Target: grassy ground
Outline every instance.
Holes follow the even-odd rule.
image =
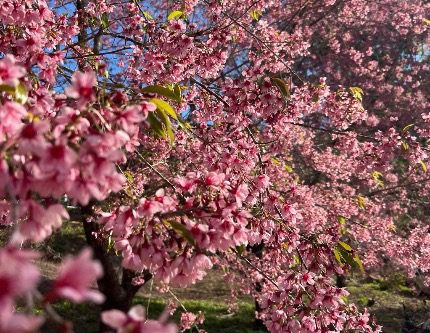
[[[365,280],[361,277],[355,277],[347,282],[347,289],[351,294],[347,300],[355,303],[360,307],[369,307],[369,312],[376,316],[378,323],[384,326],[383,331],[387,333],[399,333],[405,318],[404,304],[407,314],[411,315],[414,321],[419,322],[429,318],[425,316],[429,309],[423,300],[417,297],[412,289],[410,289],[402,276],[397,273],[384,279],[375,279],[370,282]],[[241,297],[236,313],[230,313],[226,301],[230,297],[229,288],[222,278],[222,273],[217,271],[211,271],[204,280],[188,288],[172,290],[173,292],[187,310],[196,313],[201,310],[205,315],[205,321],[201,328],[205,329],[210,333],[262,333],[255,329],[254,314],[254,305],[252,299]],[[77,253],[85,243],[82,227],[77,223],[68,223],[39,250],[47,254],[38,262],[42,270],[49,286],[49,280],[55,276],[58,265],[65,253]],[[71,319],[75,325],[75,332],[97,332],[98,322],[98,307],[90,304],[82,304],[78,305],[63,301],[54,306],[57,311],[66,318]],[[135,301],[137,304],[141,304],[148,308],[149,317],[157,318],[164,308],[168,299],[171,295],[157,293],[155,288],[151,289],[149,283],[141,291]],[[54,325],[45,325],[43,332],[57,332],[59,328]],[[177,321],[183,309],[179,309],[172,319]],[[0,233],[0,241],[5,236]]]
[[[391,290],[386,288],[379,282],[366,283],[353,280],[348,283],[347,289],[351,292],[349,301],[354,302],[362,308],[370,303],[375,302],[369,309],[370,313],[376,316],[378,323],[383,326],[383,332],[390,333],[400,333],[405,317],[402,304],[406,305],[407,313],[418,323],[426,319],[426,307],[423,301],[415,297],[411,291]],[[189,290],[182,290],[182,297],[181,302],[187,310],[195,313],[202,311],[205,315],[205,323],[200,327],[211,333],[263,333],[263,331],[255,329],[254,314],[254,303],[250,300],[240,301],[238,311],[230,315],[226,302],[219,296],[214,298],[200,299],[200,293],[195,300],[192,292],[188,294]],[[97,322],[96,307],[89,305],[77,305],[66,302],[56,304],[56,309],[67,318],[74,318],[76,332],[97,332]],[[142,304],[148,311],[151,318],[157,318],[165,307],[167,297],[157,294],[150,298],[147,293],[141,293],[135,300],[135,304]],[[172,319],[177,322],[180,314],[183,310],[179,308]],[[212,273],[210,279],[213,287],[215,273]],[[210,293],[211,289],[203,289],[203,293]],[[200,286],[205,286],[203,281]],[[220,293],[215,288],[215,293]]]
[[[404,284],[397,284],[389,278],[382,280],[377,280],[369,283],[362,280],[350,280],[347,286],[347,290],[352,294],[348,297],[350,301],[356,303],[361,309],[370,304],[375,303],[368,308],[370,313],[374,315],[377,319],[378,324],[383,326],[383,332],[390,333],[399,333],[406,317],[410,317],[412,321],[418,324],[430,318],[428,315],[430,308],[426,303],[426,298],[418,297],[415,291]]]

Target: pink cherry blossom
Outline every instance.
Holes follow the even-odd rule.
[[[103,302],[104,296],[98,291],[91,289],[97,278],[101,277],[103,273],[100,263],[91,259],[92,251],[88,248],[81,251],[77,257],[69,257],[64,260],[58,272],[58,275],[51,291],[47,296],[47,300],[50,301],[58,297],[68,298],[74,302],[79,303],[86,301],[91,301],[97,303]]]
[[[75,72],[72,78],[72,85],[66,89],[66,94],[70,97],[78,100],[78,105],[81,107],[87,103],[93,101],[95,97],[94,91],[94,87],[97,85],[97,81],[95,73],[91,71],[87,72]]]
[[[68,219],[69,217],[68,213],[62,205],[56,204],[51,205],[46,208],[32,200],[28,200],[21,208],[21,215],[23,219],[18,228],[14,236],[14,241],[19,242],[27,239],[39,242],[45,239],[52,234],[53,231],[61,227],[63,219]]]
[[[0,142],[13,137],[17,134],[23,125],[22,120],[26,114],[25,108],[19,104],[14,102],[7,102],[0,106]]]
[[[1,305],[6,304],[15,297],[20,296],[24,296],[25,293],[31,291],[36,285],[40,278],[40,274],[38,269],[32,262],[32,260],[37,258],[38,254],[30,251],[20,250],[14,247],[5,247],[0,250],[0,282],[1,280],[0,301]]]
[[[14,56],[8,53],[0,62],[0,85],[8,85],[14,87],[19,84],[19,79],[23,77],[26,73],[26,70],[20,65],[16,64],[16,60]]]
[[[150,320],[146,319],[144,306],[136,305],[126,314],[118,310],[110,310],[102,313],[102,321],[106,324],[115,329],[119,333],[174,333],[178,331],[174,324],[166,324],[162,321]]]

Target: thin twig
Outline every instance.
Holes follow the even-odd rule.
[[[171,187],[177,192],[177,190],[174,184],[170,181],[161,173],[150,163],[141,155],[139,151],[136,151],[136,154],[139,156],[143,163],[144,163],[154,172],[167,183]]]

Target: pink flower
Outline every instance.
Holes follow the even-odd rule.
[[[14,247],[8,247],[0,249],[0,304],[3,304],[16,297],[21,296],[35,288],[39,280],[40,276],[39,270],[32,262],[32,260],[38,257],[37,253],[31,251],[21,250]]]
[[[42,196],[52,196],[57,198],[66,192],[70,189],[78,171],[75,163],[77,159],[77,155],[74,150],[70,148],[64,140],[60,140],[55,144],[46,146],[44,150],[39,152],[41,153],[37,162],[31,164],[31,171],[33,176],[36,180],[33,185],[33,189],[37,190]]]
[[[255,178],[255,185],[258,191],[259,190],[263,190],[269,187],[270,183],[270,178],[266,175],[259,175],[259,176]]]
[[[128,133],[133,133],[135,125],[146,119],[149,111],[155,111],[156,107],[153,103],[145,102],[140,105],[132,105],[127,107],[119,113],[116,120],[119,125]]]
[[[314,285],[315,283],[315,279],[314,281],[315,274],[311,272],[307,272],[303,274],[302,278],[304,283],[311,285]]]
[[[15,59],[13,55],[7,54],[4,59],[0,60],[0,85],[6,85],[16,87],[19,83],[19,79],[25,75],[26,71],[23,67],[15,64],[16,63]]]
[[[49,130],[49,123],[46,121],[41,121],[37,122],[33,122],[28,124],[23,127],[20,133],[20,143],[19,147],[20,151],[25,152],[32,152],[40,156],[46,148],[48,144],[43,135],[43,134]]]
[[[72,98],[79,99],[78,106],[82,107],[87,103],[94,100],[94,92],[93,87],[97,85],[97,81],[95,73],[93,71],[87,72],[80,72],[78,71],[73,74],[72,79],[72,86],[65,89],[66,95]]]
[[[51,205],[47,208],[45,208],[33,200],[29,200],[21,205],[21,215],[26,219],[19,225],[17,233],[15,233],[13,240],[16,242],[21,242],[24,240],[32,240],[38,242],[43,240],[52,234],[53,231],[61,227],[63,219],[68,219],[69,215],[63,206],[58,204]]]
[[[369,126],[373,127],[378,125],[380,121],[378,117],[374,115],[370,115],[366,120],[366,124]]]
[[[159,321],[153,320],[147,320],[145,317],[145,310],[143,306],[137,305],[130,309],[130,311],[126,314],[118,310],[111,310],[103,312],[101,317],[104,323],[117,330],[117,333],[177,333],[177,327],[173,324],[164,324],[165,319],[163,314]]]
[[[23,106],[14,102],[7,102],[3,104],[5,105],[0,105],[0,142],[17,134],[23,125],[22,120],[27,113]]]
[[[181,314],[180,323],[181,328],[181,332],[191,329],[194,325],[198,325],[203,323],[204,321],[204,316],[202,312],[199,312],[198,315],[195,314],[191,312],[185,312]]]
[[[68,257],[64,260],[52,290],[47,296],[47,300],[50,301],[58,297],[68,298],[74,302],[79,303],[86,301],[92,301],[96,303],[102,303],[104,300],[104,295],[98,291],[89,289],[103,273],[101,264],[97,261],[91,260],[92,252],[89,248],[85,248],[77,257]]]
[[[225,174],[223,173],[209,172],[207,176],[205,178],[204,182],[206,186],[220,186],[224,180],[225,178]]]
[[[178,32],[182,32],[186,30],[186,26],[184,22],[181,20],[172,20],[171,22],[170,20],[169,26],[172,31]]]
[[[242,184],[238,186],[236,191],[234,194],[237,204],[238,207],[242,207],[243,200],[244,202],[248,196],[249,193],[248,186],[247,184]]]
[[[145,217],[149,219],[152,219],[155,214],[160,212],[163,210],[163,206],[160,202],[152,200],[149,200],[145,198],[142,198],[139,202],[138,210],[137,210],[139,218],[140,217]]]

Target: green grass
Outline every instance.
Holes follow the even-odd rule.
[[[370,300],[374,303],[369,309],[370,314],[376,316],[378,324],[382,325],[384,333],[396,333],[400,332],[405,316],[402,304],[405,304],[408,314],[412,315],[413,320],[418,323],[426,319],[427,308],[422,299],[418,299],[407,286],[401,285],[394,289],[386,287],[385,282],[378,280],[369,283],[357,280],[349,280],[347,289],[351,293],[347,301],[356,303],[361,309],[368,306]],[[236,312],[229,313],[228,304],[220,297],[213,299],[193,299],[193,293],[187,293],[187,289],[182,289],[181,303],[170,320],[178,324],[181,313],[185,311],[182,306],[187,310],[196,314],[200,311],[204,313],[205,321],[199,328],[205,330],[209,333],[263,333],[264,331],[255,328],[254,305],[251,299],[241,298]],[[98,314],[100,307],[90,304],[76,304],[66,301],[61,301],[54,305],[55,310],[66,319],[73,321],[75,332],[97,333],[99,322]],[[154,297],[148,299],[148,294],[142,293],[134,299],[134,304],[142,304],[148,311],[148,318],[157,319],[165,308],[170,295],[154,293]],[[47,323],[41,330],[46,333],[58,332],[58,326],[52,323]],[[213,277],[209,277],[210,283],[214,283]],[[188,333],[197,333],[195,329]],[[209,293],[210,289],[204,292]]]
[[[356,303],[361,308],[367,307],[370,300],[375,302],[369,309],[369,313],[376,316],[378,324],[383,325],[383,333],[398,333],[403,325],[404,315],[402,304],[406,306],[408,313],[413,314],[414,321],[419,322],[425,320],[426,308],[422,300],[418,300],[406,285],[400,285],[395,288],[386,286],[386,281],[378,280],[368,283],[356,280],[349,280],[347,289],[351,293],[347,301]],[[219,298],[214,300],[202,299],[191,299],[193,294],[189,294],[189,298],[181,300],[181,304],[189,311],[195,313],[202,311],[205,316],[205,322],[198,327],[210,333],[263,333],[264,331],[255,329],[254,305],[251,299],[240,299],[236,313],[229,313],[227,304]],[[76,305],[69,302],[62,302],[55,306],[56,310],[67,318],[73,319],[76,332],[97,332],[98,322],[97,313],[98,307],[86,304]],[[156,320],[166,307],[167,300],[169,295],[156,294],[153,298],[149,299],[147,295],[135,297],[134,304],[142,304],[148,311],[148,317]],[[178,323],[183,309],[179,305],[177,310],[169,320]]]
[[[415,294],[403,275],[397,273],[393,273],[383,277],[379,277],[368,282],[358,275],[348,280],[346,289],[351,293],[347,301],[356,304],[362,309],[370,304],[369,312],[377,318],[378,324],[382,325],[385,333],[400,333],[405,317],[403,303],[415,322],[421,322],[427,318],[428,306],[419,298]],[[220,272],[211,271],[204,279],[187,288],[177,289],[172,290],[188,311],[195,313],[202,311],[206,317],[204,323],[200,328],[204,329],[209,333],[260,333],[264,331],[255,330],[254,305],[252,299],[241,296],[237,311],[233,314],[229,313],[226,301],[230,294],[230,286],[224,281]],[[68,222],[45,243],[36,247],[44,256],[38,263],[41,268],[48,287],[56,274],[59,263],[66,254],[77,254],[85,244],[85,239],[81,222]],[[99,323],[98,314],[99,310],[98,306],[90,304],[74,304],[63,300],[54,305],[55,310],[66,319],[73,321],[76,332],[97,332]],[[140,292],[135,300],[135,304],[142,304],[146,309],[150,295],[152,295],[149,307],[149,317],[155,319],[161,314],[170,295],[153,292],[149,282]],[[58,332],[59,328],[55,324],[49,323],[43,327],[42,332],[51,333]],[[178,323],[182,310],[179,306],[171,320]],[[8,230],[0,230],[0,242],[4,242],[8,235]]]
[[[216,333],[220,332],[227,333],[264,333],[265,331],[254,329],[254,307],[252,303],[248,302],[240,302],[238,309],[234,314],[230,314],[225,303],[203,300],[185,300],[180,303],[189,311],[195,313],[202,311],[205,315],[205,319],[204,324],[199,325],[199,329],[204,329],[210,333]],[[66,301],[60,301],[53,306],[56,312],[65,318],[73,320],[74,328],[76,332],[96,333],[98,329],[98,307],[90,304],[76,304]],[[148,317],[152,319],[157,319],[166,307],[166,302],[163,298],[149,299],[142,297],[136,297],[134,304],[142,304],[148,311]],[[58,325],[47,322],[41,331],[48,333],[58,332]],[[177,323],[179,322],[180,314],[185,311],[179,306],[177,310],[170,320]]]
[[[205,300],[184,300],[180,303],[187,309],[185,310],[195,313],[202,311],[206,317],[203,325],[199,325],[199,328],[205,329],[206,331],[215,333],[219,332],[228,333],[254,333],[265,332],[254,329],[255,321],[254,313],[255,309],[253,304],[250,302],[239,302],[238,310],[234,313],[229,313],[228,308],[225,302],[223,303],[215,301]],[[155,319],[162,313],[166,305],[165,301],[162,299],[156,298],[158,299],[151,299],[149,303],[149,317]],[[185,311],[179,306],[177,310],[171,319],[172,321],[179,322],[180,314]],[[136,297],[135,304],[141,304],[146,308],[148,305],[148,299],[140,297]]]
[[[419,299],[407,285],[401,284],[397,285],[389,283],[391,276],[387,279],[381,279],[368,283],[355,280],[349,281],[347,289],[350,293],[348,300],[356,304],[362,309],[368,305],[369,300],[373,300],[375,304],[369,307],[369,312],[376,317],[378,324],[383,326],[383,332],[388,333],[396,333],[400,332],[405,318],[405,312],[403,308],[403,304],[405,305],[407,314],[412,316],[413,320],[418,323],[428,319],[427,312],[427,307],[423,299]]]

